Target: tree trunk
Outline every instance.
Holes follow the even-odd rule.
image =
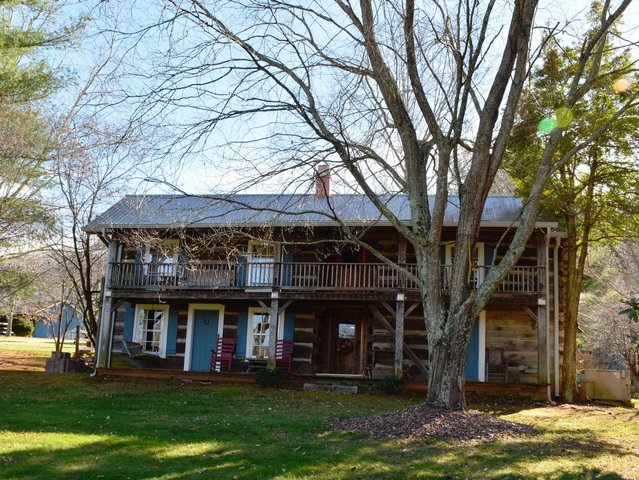
[[[466,407],[464,394],[466,355],[472,327],[474,323],[468,316],[467,308],[463,308],[455,312],[449,312],[445,324],[446,328],[441,329],[445,333],[431,343],[429,334],[429,371],[427,401],[430,405],[447,409],[462,409]]]
[[[583,287],[585,268],[594,216],[595,189],[597,182],[597,170],[600,163],[596,151],[591,156],[589,177],[586,189],[581,203],[582,213],[578,223],[575,201],[579,196],[569,188],[565,190],[572,193],[565,203],[564,216],[565,214],[568,249],[568,276],[564,334],[563,377],[562,381],[563,397],[566,402],[573,403],[576,397],[576,344],[578,329],[578,321],[581,291]],[[570,187],[576,183],[575,169],[569,174]]]
[[[563,361],[562,390],[562,396],[564,400],[569,403],[573,403],[576,398],[576,341],[578,325],[578,313],[581,288],[582,284],[578,270],[577,259],[577,236],[575,219],[573,215],[566,215],[568,273],[567,278],[566,293],[566,309],[564,319],[564,338]]]
[[[462,342],[456,342],[443,339],[439,343],[432,346],[430,354],[427,402],[431,405],[448,409],[464,409],[466,405],[464,393],[465,377],[464,379],[465,362],[460,362],[460,357],[466,358],[466,349]]]

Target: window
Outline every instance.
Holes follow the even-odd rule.
[[[339,338],[345,338],[349,339],[355,337],[356,329],[356,325],[351,323],[340,323],[338,327],[338,334]]]
[[[274,245],[262,242],[249,242],[249,260],[250,264],[249,271],[249,286],[272,286],[273,282],[273,274],[275,250]]]
[[[168,326],[168,321],[169,305],[136,305],[136,323],[133,341],[142,344],[144,352],[157,355],[164,358],[166,351],[166,334]]]
[[[264,359],[268,358],[269,343],[271,331],[271,326],[270,315],[266,310],[257,308],[249,308],[248,325],[247,331],[248,335],[247,342],[247,357]],[[283,338],[284,316],[283,311],[280,315],[278,323],[278,338]]]
[[[135,263],[138,251],[138,248],[135,246],[124,244],[120,244],[120,252],[118,256],[123,263]]]
[[[472,283],[472,288],[477,288],[483,281],[485,274],[484,251],[484,242],[477,242],[473,264],[472,277],[469,279]],[[452,242],[445,245],[445,255],[442,259],[443,263],[443,282],[444,288],[450,288],[450,277],[452,274],[452,265],[454,256],[455,246]]]
[[[145,258],[147,273],[151,284],[170,284],[182,274],[181,270],[178,266],[179,242],[176,240],[165,240],[152,244],[145,245]]]

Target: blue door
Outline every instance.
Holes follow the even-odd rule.
[[[475,324],[472,330],[467,353],[465,371],[465,380],[479,380],[479,318],[475,323]]]
[[[192,342],[191,365],[191,370],[196,371],[208,371],[210,366],[210,361],[211,349],[215,349],[218,331],[219,310],[195,310],[194,320]]]

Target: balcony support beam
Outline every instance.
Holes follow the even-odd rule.
[[[112,308],[112,295],[110,290],[112,269],[107,267],[105,274],[104,283],[104,290],[98,328],[99,335],[98,340],[98,346],[96,363],[96,367],[110,367],[110,351],[112,340],[112,334],[113,330],[112,325],[113,321]],[[115,261],[117,250],[117,242],[112,240],[109,244],[107,255],[107,265]]]
[[[401,293],[397,295],[395,318],[395,340],[394,373],[399,379],[403,375],[404,331],[405,309],[405,299],[404,294]]]
[[[418,356],[406,342],[403,342],[404,349],[407,354],[411,359],[415,365],[422,373],[428,379],[428,370],[426,366]],[[370,304],[368,307],[372,313],[374,317],[389,333],[395,336],[395,330],[385,317],[381,313],[378,308]]]

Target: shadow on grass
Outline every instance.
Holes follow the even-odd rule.
[[[225,479],[298,478],[401,479],[481,478],[512,479],[540,478],[536,466],[543,462],[558,462],[551,479],[623,479],[615,472],[583,467],[594,457],[603,456],[617,458],[628,454],[628,450],[617,444],[597,439],[597,432],[586,430],[547,433],[515,440],[504,440],[487,445],[461,445],[429,440],[385,441],[326,431],[326,423],[339,417],[353,417],[406,406],[407,400],[362,396],[339,396],[287,391],[264,391],[249,387],[184,386],[170,382],[121,382],[72,377],[53,377],[23,373],[0,378],[0,403],[13,406],[12,415],[0,417],[0,478],[40,479],[67,478],[154,478],[173,479],[206,478]],[[567,458],[571,460],[568,465],[559,464]]]
[[[535,461],[546,461],[561,456],[554,443],[530,441],[471,448],[453,447],[442,444],[379,442],[332,434],[322,439],[314,437],[307,443],[291,448],[293,444],[261,445],[238,438],[232,441],[218,442],[214,435],[206,442],[177,442],[115,436],[69,448],[36,448],[12,451],[0,467],[0,477],[5,478],[37,479],[44,478],[160,478],[169,479],[208,478],[222,479],[299,478],[405,479],[477,478],[516,479],[540,478],[538,472],[528,471],[530,458],[521,452],[543,451],[547,453],[535,455]],[[563,479],[623,479],[619,474],[580,467],[556,472],[550,478]],[[576,451],[582,449],[573,460],[586,459],[593,450],[585,439],[575,439],[572,444]],[[614,455],[622,452],[612,445],[599,445],[597,450]]]

